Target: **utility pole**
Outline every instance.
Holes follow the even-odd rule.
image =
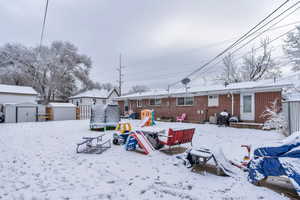
[[[119,68],[118,66],[117,70],[119,74],[118,85],[119,89],[119,93],[120,97],[122,95],[122,91],[123,77],[124,73],[123,75],[122,70],[124,67],[123,65],[122,67],[122,56],[120,53],[119,60]]]

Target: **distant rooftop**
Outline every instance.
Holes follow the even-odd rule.
[[[94,90],[89,90],[74,96],[73,96],[68,99],[79,98],[84,98],[82,97],[91,98],[108,98],[111,93],[114,89],[110,90],[110,91],[103,89],[102,90],[96,89],[92,89]]]
[[[31,87],[25,86],[20,86],[10,85],[0,84],[0,93],[4,93],[19,94],[35,95],[39,94]]]

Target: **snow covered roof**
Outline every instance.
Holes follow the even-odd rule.
[[[48,106],[51,107],[76,107],[74,104],[70,103],[49,103]]]
[[[259,81],[232,83],[226,86],[222,84],[194,86],[192,84],[188,90],[188,94],[194,96],[198,95],[219,94],[225,94],[229,92],[235,93],[251,91],[253,92],[274,91],[280,91],[286,87],[292,87],[295,83],[289,78],[280,78],[282,79],[275,80],[271,79]],[[146,92],[127,95],[122,96],[115,99],[119,100],[126,99],[138,99],[156,97],[177,96],[181,96],[186,94],[185,88],[181,88],[179,89],[170,89],[169,94],[167,90],[159,89],[154,89]],[[296,80],[300,81],[300,77]]]
[[[38,94],[32,87],[24,86],[20,86],[10,85],[0,84],[0,93],[4,93],[21,94],[34,95],[38,95]]]
[[[96,89],[92,89],[94,90],[89,90],[74,96],[68,98],[70,99],[86,97],[87,98],[108,98],[115,89],[110,90],[110,91],[103,89],[102,90]]]

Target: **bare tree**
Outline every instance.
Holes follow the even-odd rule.
[[[239,70],[235,62],[234,63],[234,58],[232,54],[229,54],[223,58],[223,62],[224,66],[223,70],[220,76],[219,75],[219,80],[222,80],[224,82],[231,83],[236,82],[240,82],[241,80],[240,73],[239,75]]]
[[[261,48],[263,48],[263,50],[262,55],[256,55],[256,51],[255,48],[252,48],[250,54],[243,57],[243,63],[240,70],[242,76],[242,80],[249,81],[255,81],[267,78],[269,78],[275,75],[280,75],[280,70],[272,58],[271,55],[272,50],[269,46],[269,40],[270,39],[266,38],[261,41]]]
[[[257,81],[262,79],[271,78],[275,76],[280,76],[281,72],[279,67],[272,58],[271,53],[272,55],[272,50],[269,45],[269,40],[270,39],[266,38],[261,41],[260,47],[263,49],[261,54],[257,54],[256,48],[252,48],[249,54],[245,55],[242,59],[242,63],[238,66],[234,61],[234,57],[230,54],[226,56],[223,60],[224,67],[221,75],[216,80],[221,80],[229,83],[247,81]]]
[[[139,93],[148,91],[149,89],[147,86],[143,85],[134,85],[136,86],[132,86],[132,87],[128,93],[129,94]]]

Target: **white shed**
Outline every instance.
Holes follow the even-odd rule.
[[[4,109],[3,110],[5,118],[5,122],[8,123],[28,122],[34,122],[38,120],[37,115],[38,117],[38,105],[34,103],[5,103],[7,104],[3,104]]]
[[[51,109],[50,110],[51,119],[56,121],[63,120],[76,120],[76,107],[74,104],[68,103],[49,103],[47,107]]]

